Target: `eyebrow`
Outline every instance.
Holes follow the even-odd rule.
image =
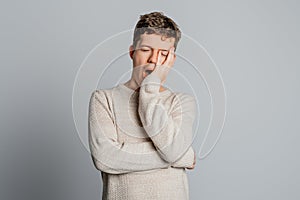
[[[140,47],[146,47],[153,48],[153,47],[149,45],[143,44],[144,45],[140,45]],[[164,49],[159,49],[164,51],[168,51],[170,50]]]

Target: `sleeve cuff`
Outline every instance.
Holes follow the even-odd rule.
[[[193,148],[191,147],[189,147],[188,151],[178,160],[174,163],[171,165],[174,167],[188,167],[192,166],[194,162],[194,158],[195,154]]]
[[[145,91],[148,93],[159,93],[160,85],[161,85],[161,81],[159,77],[153,72],[152,73],[145,77],[141,84],[141,87],[145,87]]]

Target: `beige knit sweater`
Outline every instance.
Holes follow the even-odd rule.
[[[189,186],[185,167],[189,167],[193,164],[194,158],[194,151],[192,147],[191,148],[193,124],[196,112],[196,106],[194,97],[184,93],[178,93],[170,91],[169,89],[159,92],[160,84],[160,78],[151,72],[143,81],[139,93],[121,83],[113,88],[102,90],[95,90],[91,95],[89,107],[89,145],[91,152],[93,162],[96,168],[101,171],[103,186],[103,192],[102,199],[107,200],[185,200],[189,199]]]

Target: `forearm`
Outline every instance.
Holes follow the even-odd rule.
[[[170,164],[163,160],[159,155],[156,150],[150,150],[151,144],[153,142],[145,142],[136,144],[132,144],[126,143],[120,144],[116,142],[112,143],[108,141],[103,141],[97,145],[90,144],[90,147],[94,161],[95,166],[96,165],[97,169],[109,173],[118,174],[131,172],[148,170],[168,167]]]
[[[139,114],[144,128],[154,144],[162,158],[168,162],[173,163],[185,153],[191,145],[192,141],[192,128],[195,115],[195,102],[194,98],[188,95],[175,96],[169,111],[161,97],[159,90],[160,84],[160,80],[157,76],[150,74],[143,81],[140,89],[139,104]]]

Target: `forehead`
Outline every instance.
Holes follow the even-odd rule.
[[[137,43],[137,47],[140,47],[144,45],[149,46],[155,49],[163,49],[168,50],[172,47],[173,47],[175,42],[175,38],[172,37],[170,38],[163,37],[162,35],[154,34],[142,34],[141,36],[140,34],[140,39]]]

